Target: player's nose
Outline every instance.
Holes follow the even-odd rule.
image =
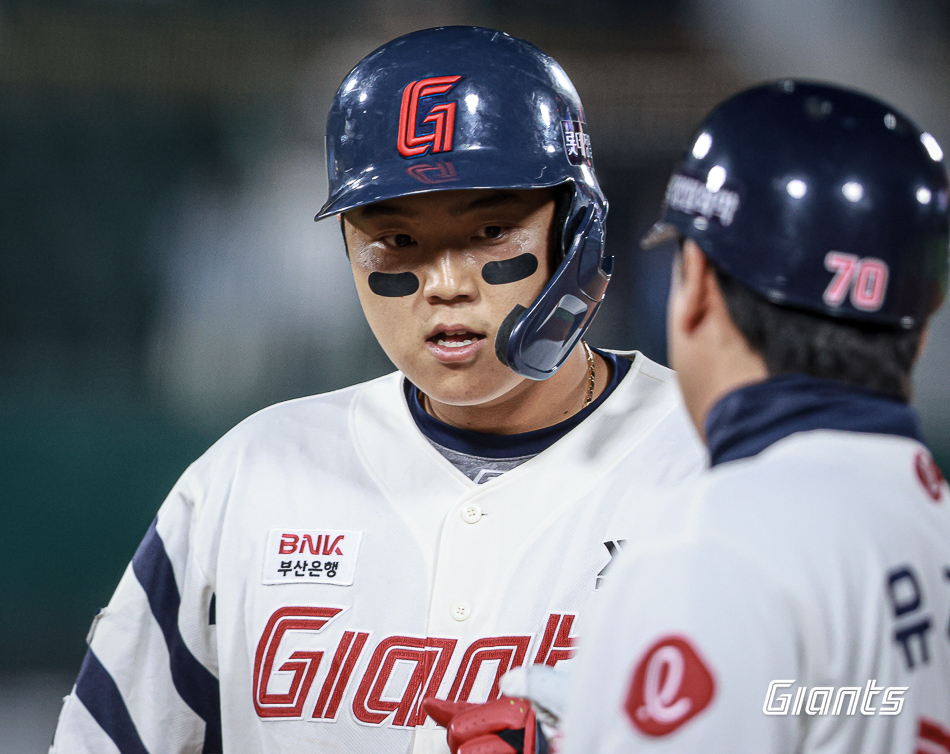
[[[478,291],[476,278],[478,273],[471,254],[462,251],[447,249],[438,253],[426,269],[423,278],[423,294],[430,303],[441,302],[452,302],[458,300],[473,300],[477,295]]]

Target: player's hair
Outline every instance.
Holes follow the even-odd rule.
[[[922,334],[921,327],[907,330],[873,323],[842,319],[775,304],[747,288],[719,268],[714,266],[717,280],[731,318],[753,350],[764,359],[769,375],[800,373],[863,387],[909,400],[911,395],[911,370],[919,350]]]

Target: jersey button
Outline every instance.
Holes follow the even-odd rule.
[[[471,615],[471,607],[469,603],[463,600],[460,600],[453,604],[450,610],[450,614],[453,619],[460,622],[465,620]]]
[[[478,522],[482,516],[482,510],[478,505],[469,503],[463,506],[461,510],[461,517],[466,523],[473,524]]]

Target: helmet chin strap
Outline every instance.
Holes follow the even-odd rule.
[[[515,306],[500,325],[495,340],[495,352],[501,362],[523,377],[534,380],[543,380],[553,376],[566,360],[592,320],[602,300],[613,267],[613,257],[603,257],[603,224],[600,213],[593,203],[583,208],[571,247],[562,263],[544,289],[529,307]]]

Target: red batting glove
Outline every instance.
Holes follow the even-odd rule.
[[[424,709],[436,722],[447,729],[449,746],[453,754],[536,754],[536,735],[537,725],[534,712],[529,701],[525,699],[502,696],[498,699],[484,704],[428,699],[424,701]],[[523,744],[519,745],[519,739],[523,734]],[[516,746],[505,740],[513,740]]]

